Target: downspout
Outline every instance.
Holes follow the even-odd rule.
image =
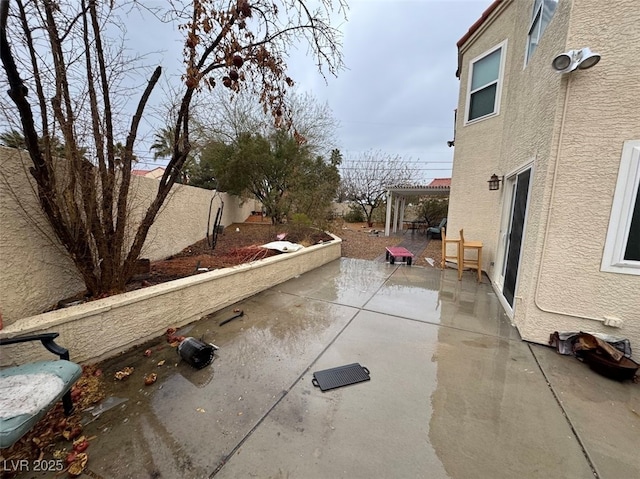
[[[542,274],[551,220],[551,214],[555,198],[556,184],[564,135],[565,122],[572,77],[569,73],[566,87],[558,141],[558,145],[556,155],[550,196],[550,200],[546,222],[539,267],[537,278],[535,285],[534,302],[535,306],[541,311],[548,313],[561,315],[575,318],[584,319],[600,322],[607,324],[606,318],[601,318],[591,317],[555,310],[548,308],[541,304],[539,296]]]

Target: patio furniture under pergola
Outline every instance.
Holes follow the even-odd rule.
[[[434,180],[430,185],[424,186],[395,186],[387,189],[387,205],[385,219],[385,236],[389,236],[392,233],[397,233],[398,229],[402,230],[407,197],[425,196],[432,195],[444,195],[448,196],[450,193],[450,186],[441,181]]]

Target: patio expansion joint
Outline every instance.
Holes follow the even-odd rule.
[[[280,294],[287,294],[312,300],[326,302],[332,304],[337,304],[354,309],[354,313],[344,326],[340,330],[319,353],[293,382],[287,389],[283,391],[277,401],[269,408],[249,431],[223,459],[209,476],[209,478],[213,478],[226,464],[261,425],[271,413],[312,368],[325,353],[351,324],[360,312],[364,310],[364,305],[361,307],[345,305],[338,303],[312,298],[302,295],[298,295],[291,293],[287,293],[280,291]],[[392,271],[372,294],[372,298],[382,288],[393,272]]]
[[[350,325],[361,310],[363,308],[354,308],[355,312],[345,325],[329,342],[293,382],[287,389],[283,390],[279,398],[274,403],[259,419],[256,423],[249,431],[223,459],[209,476],[209,478],[213,478],[226,464],[261,425],[271,413],[312,368],[322,356],[335,342]]]
[[[469,333],[477,334],[477,335],[500,339],[510,342],[519,344],[523,342],[523,340],[519,338],[510,338],[495,334],[490,334],[485,332],[477,331],[449,325],[423,320],[402,316],[386,312],[381,312],[363,307],[359,310],[373,313],[380,314],[394,318],[415,322],[431,326],[439,327]]]
[[[531,346],[529,342],[523,341],[525,342],[547,385],[561,412],[570,428],[584,455],[587,462],[593,473],[595,479],[600,479],[601,477],[596,468],[595,464],[588,452],[579,434],[562,404],[558,395],[554,389],[550,381]]]

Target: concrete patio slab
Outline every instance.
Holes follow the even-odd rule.
[[[314,270],[312,275],[306,274],[275,287],[274,289],[281,292],[285,292],[308,298],[322,300],[349,306],[361,307],[374,296],[390,275],[395,271],[396,267],[365,260],[343,258],[341,261],[334,261]]]
[[[507,320],[489,284],[478,284],[469,276],[458,282],[456,272],[341,259],[254,296],[181,329],[180,333],[219,345],[214,364],[198,371],[186,365],[162,337],[102,363],[108,399],[120,398],[126,401],[95,416],[86,410],[84,435],[93,436],[85,478],[206,478],[215,477],[369,478],[373,477],[486,478],[636,478],[640,469],[640,385],[629,382],[619,384],[598,376],[576,360],[560,356],[553,349],[525,344]],[[311,385],[313,371],[359,362],[371,371],[370,381],[322,393]],[[115,372],[127,365],[136,369],[126,381],[111,380]],[[144,374],[156,371],[159,380],[151,386],[143,386]],[[221,327],[220,323],[234,314],[234,309],[242,309],[245,315]],[[37,476],[26,474],[17,477],[58,477],[54,473]],[[142,354],[146,348],[153,349],[150,358]]]
[[[455,270],[438,271],[425,268],[399,266],[377,292],[373,298],[365,304],[364,309],[404,318],[408,318],[465,330],[515,339],[520,339],[516,329],[512,327],[508,317],[499,304],[490,284],[471,281],[459,281]]]
[[[200,478],[208,476],[296,381],[306,368],[337,335],[357,311],[351,308],[269,291],[241,303],[245,315],[219,328],[218,323],[234,314],[230,307],[181,330],[182,334],[214,342],[220,349],[212,365],[202,370],[195,370],[180,360],[175,349],[160,340],[144,346],[155,351],[147,358],[142,347],[102,364],[107,379],[124,366],[135,367],[135,373],[124,381],[108,383],[108,395],[129,399],[123,405],[105,413],[85,428],[85,435],[97,435],[96,446],[91,448],[91,470],[100,477],[121,478],[166,477]],[[155,385],[143,386],[143,375],[153,371],[160,377]],[[164,359],[165,365],[156,366]]]
[[[591,476],[591,469],[545,382],[526,344],[397,318],[390,322],[386,315],[362,311],[245,443],[219,473],[219,477],[275,477],[336,478],[368,477],[491,478],[546,478],[550,477],[583,478]],[[371,381],[323,393],[311,385],[311,372],[356,361],[371,370]]]
[[[601,478],[640,478],[640,386],[615,381],[594,373],[587,365],[570,356],[560,356],[552,349],[532,344],[532,351],[540,364],[563,409]]]

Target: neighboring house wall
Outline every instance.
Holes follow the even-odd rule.
[[[600,268],[624,140],[640,139],[640,112],[637,107],[640,94],[640,66],[635,60],[635,52],[640,51],[640,11],[634,1],[616,2],[615,6],[594,0],[561,0],[534,53],[525,68],[525,54],[533,1],[503,1],[462,48],[459,112],[465,111],[470,60],[502,41],[507,40],[507,54],[499,116],[464,125],[464,115],[458,118],[449,219],[451,236],[464,226],[466,238],[483,241],[485,270],[499,293],[502,289],[501,267],[503,262],[511,174],[524,167],[532,166],[528,209],[512,318],[524,339],[546,344],[550,332],[557,330],[591,330],[628,337],[636,347],[640,347],[640,276],[600,272]],[[560,52],[586,46],[602,55],[601,62],[591,69],[560,75],[551,68],[551,60]],[[493,172],[506,177],[499,191],[489,191],[486,182]],[[624,320],[621,330],[604,326],[605,316]]]
[[[59,243],[41,211],[33,189],[33,180],[28,172],[29,160],[26,152],[0,147],[0,241],[0,283],[2,287],[0,298],[0,311],[6,326],[24,317],[39,313],[52,306],[59,300],[83,290],[84,285],[73,264]],[[166,257],[205,237],[210,203],[214,196],[212,214],[214,218],[221,199],[224,203],[222,224],[227,226],[232,223],[244,221],[255,207],[255,200],[243,202],[237,197],[182,185],[176,185],[150,230],[141,256],[155,260]],[[157,180],[133,176],[130,190],[134,193],[132,214],[142,215],[143,210],[150,202],[157,189]]]
[[[140,170],[136,169],[132,170],[132,175],[143,177],[155,179],[160,179],[164,175],[165,169],[161,167],[158,167],[151,170]]]

